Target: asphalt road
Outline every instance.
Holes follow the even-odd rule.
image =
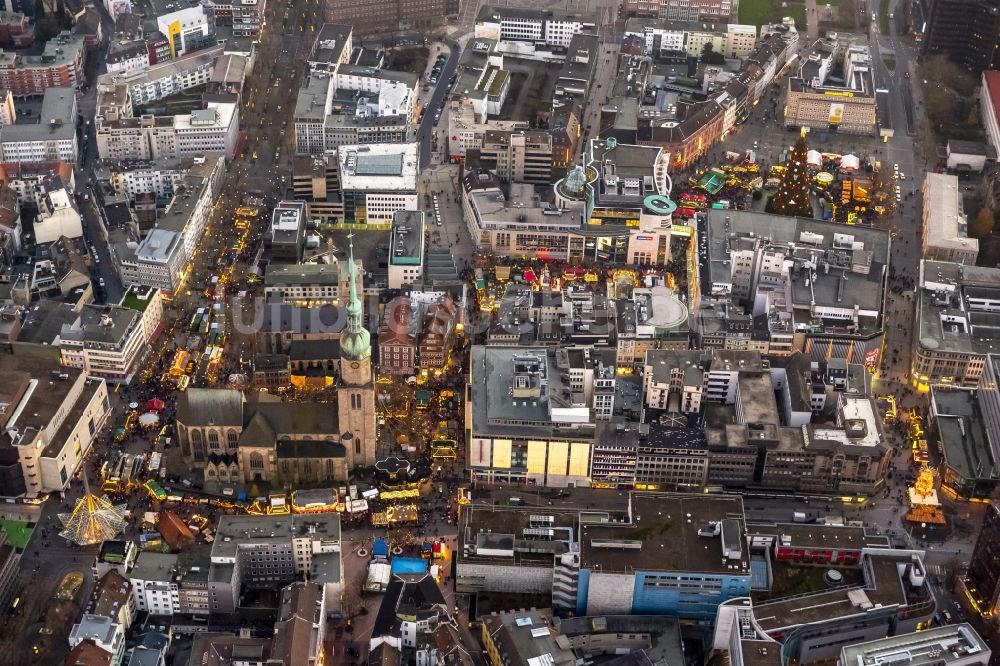
[[[442,110],[445,98],[450,88],[449,82],[457,67],[461,54],[461,48],[456,42],[451,42],[449,55],[436,84],[430,99],[425,107],[425,111],[417,132],[417,140],[419,144],[419,160],[421,169],[426,169],[431,163],[433,155],[432,150],[435,128],[438,123],[447,123],[444,112],[437,122],[434,117],[438,110]]]

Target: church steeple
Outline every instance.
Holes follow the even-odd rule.
[[[363,309],[361,301],[357,294],[357,270],[353,255],[353,234],[349,234],[349,255],[348,259],[349,285],[350,294],[346,308],[348,319],[346,332],[341,336],[341,357],[346,360],[361,360],[370,358],[371,354],[370,333],[363,327]]]

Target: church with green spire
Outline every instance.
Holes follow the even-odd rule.
[[[342,443],[345,447],[350,467],[375,465],[376,460],[376,422],[371,340],[369,331],[364,327],[363,306],[360,296],[361,286],[356,263],[353,254],[353,239],[349,236],[348,272],[350,293],[346,307],[347,325],[340,338],[340,369],[337,385],[337,404]]]

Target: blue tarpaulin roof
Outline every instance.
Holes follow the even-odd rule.
[[[415,558],[395,557],[391,563],[391,574],[414,574],[427,573],[428,569],[428,564],[426,560],[419,558]]]

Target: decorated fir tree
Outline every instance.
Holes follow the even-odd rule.
[[[779,187],[769,202],[767,207],[768,211],[776,214],[791,216],[812,217],[812,209],[809,197],[809,177],[807,163],[807,146],[804,132],[802,132],[790,152]]]

